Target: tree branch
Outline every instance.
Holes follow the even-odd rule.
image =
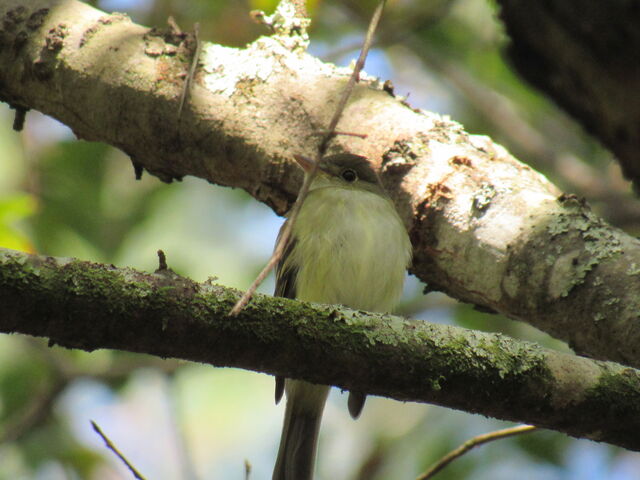
[[[238,291],[206,283],[200,284],[166,271],[150,274],[76,260],[34,256],[0,248],[0,331],[48,337],[51,344],[90,351],[100,348],[112,348],[208,363],[217,366],[237,367],[346,388],[407,401],[428,402],[508,420],[530,423],[580,437],[611,443],[640,451],[640,372],[632,368],[556,352],[500,335],[364,312],[259,295],[235,318],[226,314],[239,296]]]
[[[541,1],[499,0],[500,14],[511,40],[508,53],[520,75],[547,94],[581,123],[588,132],[596,136],[618,157],[625,175],[634,182],[636,189],[640,192],[640,164],[637,153],[640,149],[640,97],[632,92],[640,90],[640,63],[637,58],[640,45],[640,31],[636,28],[640,21],[640,12],[634,2],[613,2],[561,0]]]
[[[105,141],[129,153],[134,163],[166,181],[186,175],[199,176],[217,184],[241,187],[282,214],[295,198],[302,176],[289,160],[294,153],[310,155],[317,149],[318,131],[328,123],[350,71],[320,62],[304,52],[300,42],[285,42],[277,35],[260,38],[243,50],[208,44],[203,48],[202,71],[196,75],[191,97],[178,124],[175,117],[190,56],[172,34],[137,26],[122,14],[108,15],[77,1],[32,0],[26,8],[21,0],[0,0],[0,65],[0,97],[14,106],[38,109],[68,124],[80,138]],[[334,140],[331,151],[346,150],[369,157],[380,169],[381,175],[410,231],[415,253],[412,271],[432,288],[529,323],[569,343],[578,353],[640,367],[640,295],[640,242],[598,219],[581,200],[561,194],[552,184],[485,137],[468,135],[457,123],[428,112],[416,111],[383,89],[382,82],[363,75],[338,127],[342,131],[367,132],[367,139],[340,137]]]

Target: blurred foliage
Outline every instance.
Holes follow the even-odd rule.
[[[115,183],[121,176],[109,171],[109,157],[113,149],[105,144],[73,141],[62,141],[42,154],[34,172],[41,181],[38,193],[42,206],[33,220],[33,231],[39,252],[64,252],[71,245],[75,245],[74,250],[82,250],[89,259],[106,262],[113,261],[126,236],[148,216],[156,198],[162,190],[159,182],[149,182],[128,190]],[[78,200],[82,198],[82,208],[76,207]],[[131,168],[125,173],[134,176]]]
[[[16,225],[21,221],[26,219],[34,214],[36,210],[36,203],[34,197],[26,193],[15,193],[0,198],[0,245],[9,248],[30,252],[34,251],[33,247],[30,242],[29,237]]]
[[[116,479],[130,476],[92,431],[88,421],[93,418],[148,479],[242,478],[245,458],[251,462],[253,479],[269,478],[279,436],[282,407],[272,406],[273,380],[265,375],[168,361],[121,352],[70,352],[22,337],[0,336],[0,479]],[[138,182],[125,155],[109,146],[73,140],[69,131],[31,111],[24,133],[13,133],[9,109],[0,108],[0,246],[61,256],[70,256],[151,270],[156,267],[155,251],[162,247],[172,268],[199,281],[215,274],[224,285],[246,288],[269,254],[280,220],[241,191],[216,188],[194,178],[167,186],[147,174]],[[500,54],[508,40],[496,18],[496,3],[479,0],[436,0],[429,2],[390,0],[366,71],[393,80],[398,94],[408,95],[411,105],[451,115],[471,132],[490,135],[563,188],[588,198],[599,212],[631,233],[640,233],[640,212],[610,155],[543,96],[521,82]],[[332,393],[323,424],[318,468],[319,478],[410,479],[471,436],[504,427],[506,423],[437,407],[370,398],[359,422],[352,422],[346,413],[344,394]],[[437,479],[500,479],[639,478],[639,455],[549,432],[539,432],[478,448],[440,473]],[[140,0],[104,0],[90,2],[100,9],[127,11],[136,22],[161,27],[171,14],[185,31],[199,21],[202,39],[242,47],[267,31],[248,17],[251,9],[273,10],[277,0]],[[347,65],[355,56],[376,0],[307,1],[313,19],[311,51],[325,60]],[[411,278],[401,309],[402,314],[483,330],[498,331],[563,350],[568,347],[525,324],[475,310],[440,294],[422,295],[422,284]]]

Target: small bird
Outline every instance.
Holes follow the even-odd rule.
[[[366,158],[352,154],[344,153],[323,158],[294,225],[282,258],[277,266],[275,295],[318,303],[343,305],[355,309],[379,312],[390,312],[397,303],[402,292],[406,270],[411,260],[412,253],[411,244],[404,225],[389,197],[385,192],[378,176]],[[285,391],[287,398],[285,416],[277,459],[272,476],[272,480],[311,480],[313,476],[317,442],[322,414],[330,387],[297,380],[278,377],[276,381],[276,403]],[[365,395],[351,391],[348,404],[352,417],[357,418],[364,404]],[[314,166],[314,161],[297,155],[296,160],[308,175]]]

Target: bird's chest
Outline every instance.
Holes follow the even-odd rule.
[[[316,193],[304,203],[304,222],[299,222],[293,230],[297,240],[296,259],[299,269],[296,287],[297,297],[303,300],[323,303],[342,304],[353,308],[374,311],[390,311],[401,293],[407,261],[406,248],[408,242],[405,230],[392,205],[384,198],[365,192],[340,195],[333,192],[330,196]]]

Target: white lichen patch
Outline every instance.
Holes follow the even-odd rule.
[[[432,204],[439,203],[446,213],[446,228],[443,224],[438,229],[439,247],[446,252],[452,252],[450,257],[454,260],[448,269],[460,268],[454,273],[464,280],[466,289],[483,292],[484,298],[499,301],[503,295],[517,297],[523,284],[518,276],[523,272],[514,272],[512,276],[508,276],[506,270],[509,264],[510,248],[529,237],[532,231],[537,230],[541,218],[549,218],[557,206],[555,193],[547,188],[543,177],[535,172],[518,168],[514,162],[493,162],[492,153],[500,157],[508,154],[490,142],[484,144],[481,137],[474,137],[474,145],[482,154],[460,148],[459,145],[431,140],[428,145],[431,157],[439,160],[430,163],[422,184],[420,196]],[[530,280],[532,275],[543,280],[546,267],[525,273]],[[516,188],[512,180],[516,176],[525,180],[521,188]],[[492,282],[488,278],[502,280]],[[466,253],[471,251],[475,253],[471,256]]]
[[[580,278],[581,276],[577,269],[580,264],[578,261],[581,251],[577,249],[566,253],[556,258],[548,282],[548,293],[551,298],[556,299],[567,296],[569,292]],[[583,269],[582,275],[586,274]]]
[[[628,275],[633,276],[640,276],[640,265],[639,265],[634,262],[631,262],[626,272]]]
[[[478,191],[474,193],[473,200],[473,208],[478,211],[484,211],[490,204],[492,198],[497,194],[494,186],[489,183],[483,183]]]
[[[482,217],[475,225],[476,238],[483,243],[490,244],[495,248],[501,250],[506,250],[507,246],[514,243],[523,235],[535,228],[536,220],[545,216],[555,199],[546,192],[527,190],[515,192],[508,188],[502,188],[496,185],[493,189],[490,206]],[[478,198],[474,195],[474,201]]]
[[[549,293],[553,298],[566,297],[574,287],[583,283],[588,273],[595,269],[599,264],[606,260],[622,254],[624,250],[618,232],[605,224],[588,210],[582,209],[575,213],[561,213],[548,225],[547,230],[553,237],[572,232],[579,232],[582,247],[575,255],[576,249],[564,254],[554,259],[554,264],[549,284]],[[570,257],[572,262],[567,263],[566,259]]]
[[[273,15],[267,16],[262,12],[262,23],[270,27],[275,33],[275,38],[286,48],[290,50],[299,49],[306,50],[309,42],[309,38],[307,30],[311,23],[310,19],[302,16],[296,10],[296,6],[291,2],[281,1]]]
[[[245,49],[240,49],[211,44],[206,44],[203,48],[201,60],[205,74],[204,85],[213,93],[229,97],[236,93],[240,82],[250,82],[255,85],[269,82],[274,75],[285,72],[294,80],[305,83],[304,75],[308,72],[311,76],[324,75],[331,79],[337,75],[349,76],[353,72],[347,67],[338,67],[324,63],[300,50],[293,52],[286,48],[282,43],[271,37],[261,37],[254,42]],[[370,82],[376,81],[363,73],[360,80]]]
[[[522,202],[526,205],[529,212],[534,211],[540,213],[540,207],[547,211],[551,208],[551,203],[555,203],[555,197],[546,191],[524,189],[519,194]],[[541,178],[545,177],[540,176]]]
[[[212,44],[208,44],[203,50],[202,58],[203,69],[207,74],[204,80],[206,86],[211,92],[230,97],[236,92],[238,82],[243,79],[250,79],[265,83],[274,71],[274,62],[272,57],[250,55],[249,51]]]
[[[548,233],[553,237],[569,232],[571,225],[569,217],[566,215],[560,214],[555,216],[552,222],[550,222],[547,228]]]

